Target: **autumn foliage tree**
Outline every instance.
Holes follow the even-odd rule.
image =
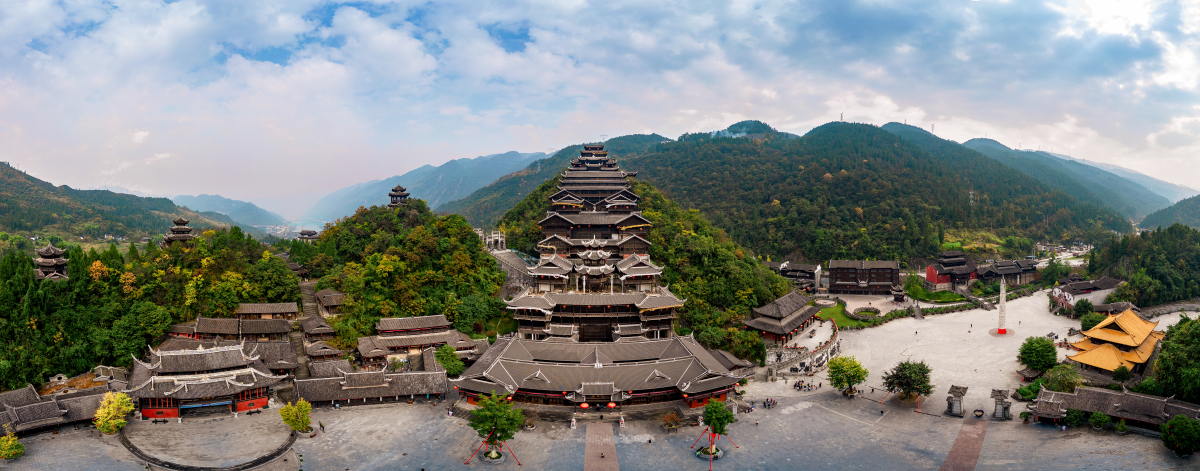
[[[105,394],[95,414],[93,421],[96,428],[102,433],[109,435],[115,434],[127,424],[126,417],[135,409],[129,397],[125,393],[115,392],[110,392]]]

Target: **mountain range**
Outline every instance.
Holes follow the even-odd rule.
[[[361,183],[337,190],[321,198],[305,215],[306,220],[328,222],[352,214],[361,206],[383,205],[389,203],[388,192],[397,185],[405,186],[412,197],[425,200],[431,208],[462,198],[479,188],[495,181],[500,177],[525,167],[530,160],[546,157],[545,153],[522,153],[512,151],[504,153],[452,160],[439,166],[425,165],[399,176]]]
[[[142,197],[105,190],[78,190],[65,186],[56,186],[15,169],[6,163],[0,163],[0,231],[12,232],[31,235],[68,235],[98,237],[109,234],[131,238],[166,233],[172,225],[171,221],[179,217],[191,220],[191,225],[196,228],[230,226],[236,224],[230,218],[214,212],[199,212],[177,206],[170,199],[157,197]]]
[[[1139,229],[1154,229],[1158,227],[1165,228],[1177,223],[1200,229],[1200,196],[1194,196],[1182,200],[1169,207],[1158,211],[1147,216],[1138,224]]]
[[[252,203],[243,201],[229,199],[218,195],[201,194],[197,196],[179,195],[171,199],[178,206],[184,206],[197,211],[208,211],[223,214],[239,224],[249,226],[265,226],[286,225],[287,221],[284,217],[261,208]]]
[[[1200,191],[1186,186],[1175,184],[1154,178],[1133,170],[1115,165],[1091,161],[1054,153],[1047,153],[1061,159],[1072,160],[1083,164],[1102,169],[1138,184],[1153,192],[1162,196],[1174,203],[1193,196],[1200,195]]]

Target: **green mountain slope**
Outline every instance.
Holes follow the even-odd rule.
[[[473,191],[493,182],[502,176],[523,168],[530,160],[545,157],[544,153],[520,153],[513,151],[506,153],[452,160],[437,167],[426,165],[400,176],[358,184],[334,192],[318,201],[306,215],[308,219],[331,221],[353,214],[358,207],[385,205],[389,202],[388,192],[397,185],[405,186],[413,197],[425,200],[431,208],[467,196]]]
[[[1138,223],[1139,228],[1146,229],[1152,229],[1157,227],[1161,227],[1165,228],[1177,223],[1189,226],[1193,228],[1200,228],[1200,196],[1194,196],[1177,202],[1173,205],[1155,212],[1145,217],[1142,221]]]
[[[170,221],[178,217],[190,218],[192,227],[225,227],[233,224],[232,220],[219,215],[198,213],[189,209],[179,207],[166,198],[147,198],[101,190],[76,190],[66,186],[56,186],[19,171],[6,164],[0,163],[0,231],[28,234],[54,234],[98,237],[107,234],[132,238],[166,233],[171,225]]]
[[[650,255],[655,264],[663,266],[663,280],[675,294],[687,301],[680,311],[679,335],[694,333],[697,339],[707,347],[724,349],[742,358],[761,360],[764,354],[762,339],[753,331],[744,330],[741,321],[750,314],[750,309],[770,302],[790,289],[789,283],[760,262],[750,250],[736,243],[723,231],[712,224],[698,211],[684,209],[668,198],[651,184],[638,178],[630,178],[631,190],[639,196],[639,204],[644,216],[654,224],[647,239],[651,242]],[[541,229],[537,225],[550,207],[548,197],[554,193],[560,177],[556,176],[540,184],[501,218],[500,225],[506,228],[510,247],[530,252],[541,237]],[[624,166],[625,160],[618,160],[618,165]]]
[[[1051,188],[1057,189],[1080,201],[1101,206],[1109,206],[1110,200],[1104,198],[1100,191],[1082,183],[1072,176],[1060,170],[1058,164],[1045,162],[1041,159],[1025,155],[1029,153],[1010,149],[991,139],[972,139],[962,145],[990,157],[1029,176]],[[889,130],[886,125],[884,129]]]
[[[226,215],[232,220],[240,224],[249,226],[268,225],[284,225],[288,223],[282,216],[259,207],[253,203],[225,198],[219,195],[209,195],[204,194],[197,196],[180,195],[171,199],[178,206],[184,206],[197,211],[208,211]]]
[[[972,149],[1010,165],[1028,175],[1085,201],[1098,199],[1105,205],[1116,210],[1126,217],[1134,220],[1138,220],[1150,213],[1170,205],[1170,200],[1149,190],[1141,185],[1102,169],[1071,160],[1066,160],[1046,152],[1015,151],[991,139],[973,139],[961,144],[965,147]],[[1064,188],[1057,183],[1046,182],[1043,173],[1045,168],[1051,168],[1057,171],[1053,175],[1064,175],[1078,183]],[[1022,167],[1017,163],[1022,161],[1040,163],[1042,168],[1035,168],[1027,171],[1028,166]],[[1077,187],[1084,187],[1095,197],[1082,198]]]
[[[1108,238],[1105,229],[1128,231],[1128,223],[1111,211],[1080,203],[978,153],[946,141],[928,141],[937,152],[933,153],[875,126],[835,122],[820,126],[798,139],[713,139],[661,144],[646,153],[623,160],[621,164],[685,207],[695,208],[745,246],[764,254],[821,261],[837,258],[906,259],[933,254],[940,250],[939,227],[996,229],[1002,236],[1016,235],[1055,239],[1077,236]],[[975,190],[975,205],[971,206],[971,190]]]
[[[494,182],[475,191],[465,198],[443,204],[435,209],[439,212],[461,214],[474,227],[494,226],[506,211],[518,204],[538,186],[563,171],[571,160],[577,156],[582,144],[562,149],[548,158],[537,160],[520,170],[504,175]],[[613,157],[618,159],[642,151],[655,144],[670,140],[657,134],[637,134],[618,137],[605,141],[606,148]]]

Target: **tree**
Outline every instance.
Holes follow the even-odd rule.
[[[925,362],[903,361],[883,376],[884,387],[890,392],[899,393],[902,397],[907,398],[931,394],[934,387],[930,382],[931,369]]]
[[[1171,418],[1167,423],[1160,425],[1161,438],[1165,446],[1177,455],[1182,456],[1190,455],[1200,448],[1200,421],[1179,414]]]
[[[1123,383],[1128,380],[1132,379],[1132,375],[1129,369],[1126,366],[1122,365],[1114,370],[1113,371],[1112,377],[1114,381]]]
[[[23,455],[25,450],[24,445],[18,442],[17,438],[12,429],[11,425],[6,423],[4,426],[6,432],[4,436],[0,437],[0,459],[13,460]]]
[[[445,370],[448,376],[458,376],[465,368],[464,364],[458,357],[455,348],[448,344],[439,347],[435,354],[436,360]]]
[[[1089,423],[1094,427],[1098,428],[1102,428],[1108,425],[1111,421],[1111,417],[1099,411],[1095,411],[1097,412],[1093,412],[1089,419]]]
[[[1046,371],[1053,367],[1057,362],[1057,349],[1052,340],[1046,337],[1035,337],[1027,338],[1020,347],[1018,359],[1021,363],[1032,369],[1039,371]]]
[[[289,403],[284,406],[280,409],[280,415],[283,422],[293,430],[298,432],[305,433],[311,431],[311,420],[310,415],[312,407],[310,403],[303,399],[299,399],[295,404]]]
[[[1089,418],[1085,411],[1074,409],[1068,409],[1065,416],[1064,423],[1069,426],[1077,426],[1082,424]]]
[[[848,389],[853,390],[854,386],[865,381],[869,375],[869,370],[865,368],[852,356],[839,356],[828,361],[828,378],[832,386],[838,389]]]
[[[1088,312],[1080,317],[1082,331],[1086,331],[1091,329],[1101,322],[1103,322],[1108,316],[1104,314],[1092,312]]]
[[[1200,321],[1184,315],[1178,323],[1168,328],[1158,358],[1154,375],[1163,396],[1173,396],[1180,400],[1195,403],[1200,402]]]
[[[130,399],[125,393],[115,392],[110,392],[105,394],[95,414],[93,421],[96,428],[102,433],[109,435],[115,434],[127,424],[126,417],[135,408]]]
[[[710,428],[710,441],[712,444],[709,453],[711,455],[716,453],[715,438],[721,435],[727,435],[727,426],[733,422],[735,418],[733,414],[728,408],[727,404],[723,402],[710,400],[706,405],[703,415],[704,423]]]
[[[1053,391],[1073,393],[1078,386],[1082,384],[1082,379],[1079,374],[1072,365],[1062,364],[1052,368],[1043,375],[1045,381],[1045,387]]]
[[[126,256],[128,261],[132,263],[136,263],[140,262],[141,257],[135,244],[131,239],[128,251]]]
[[[512,403],[502,396],[494,394],[490,396],[480,396],[477,409],[471,412],[470,425],[484,440],[489,458],[495,459],[500,457],[500,452],[504,442],[511,440],[524,422],[525,418],[522,410],[518,408],[513,408]]]
[[[1079,299],[1075,304],[1073,310],[1073,316],[1071,317],[1081,318],[1086,315],[1094,312],[1094,305],[1090,300],[1086,299]]]

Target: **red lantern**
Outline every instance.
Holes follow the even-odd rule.
[[[611,408],[615,408],[616,406],[616,404],[612,402],[610,402],[609,404],[608,402],[608,407]]]
[[[586,409],[589,408],[589,404],[587,403],[584,403],[580,404],[580,406],[582,409]]]
[[[684,398],[687,398],[688,396],[685,392],[683,395]]]

